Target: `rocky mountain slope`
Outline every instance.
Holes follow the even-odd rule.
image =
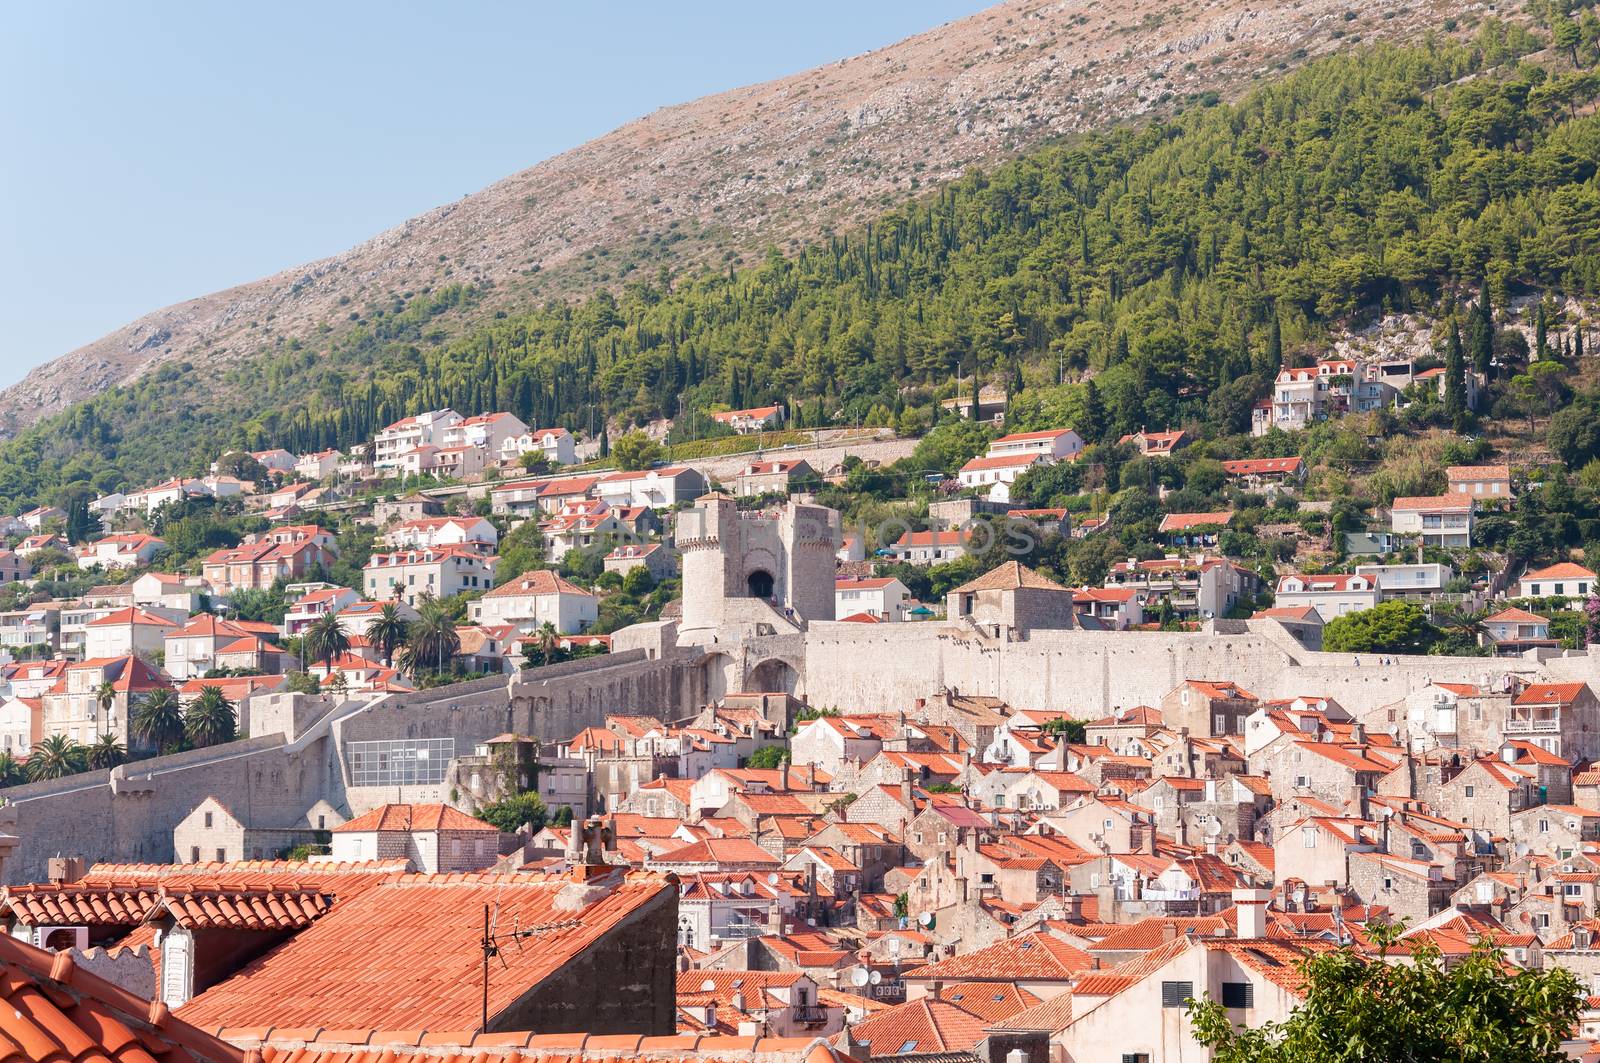
[[[1148,114],[1196,94],[1242,92],[1254,79],[1357,41],[1406,40],[1426,31],[1467,30],[1496,6],[1465,0],[1132,0],[1113,5],[1092,0],[1011,0],[888,47],[793,76],[666,108],[452,203],[430,211],[337,256],[154,312],[33,372],[0,395],[0,430],[9,433],[115,384],[129,382],[169,362],[188,362],[215,381],[228,365],[296,339],[314,351],[358,309],[442,283],[471,283],[485,290],[480,312],[624,281],[633,270],[731,261],[837,229],[977,164],[1008,156],[1045,139]]]

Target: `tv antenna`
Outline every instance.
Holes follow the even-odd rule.
[[[487,902],[484,906],[483,929],[480,945],[482,952],[482,1009],[481,1030],[487,1032],[489,1017],[489,984],[490,962],[492,958],[499,958],[503,968],[509,969],[503,954],[503,944],[514,942],[521,953],[523,939],[582,926],[580,918],[538,924],[525,928],[516,928],[506,933],[497,933],[498,915],[498,902],[494,906],[492,915],[490,906]]]

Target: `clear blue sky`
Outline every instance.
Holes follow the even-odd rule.
[[[0,297],[0,385],[153,309],[337,252],[416,213],[452,200],[661,106],[785,74],[880,46],[982,8],[986,0],[813,0],[790,4],[584,0],[578,3],[354,2],[95,4],[49,1],[10,7],[0,45]]]

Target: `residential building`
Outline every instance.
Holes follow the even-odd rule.
[[[1208,736],[1242,735],[1245,730],[1245,721],[1261,706],[1260,698],[1230,681],[1192,679],[1182,683],[1164,697],[1159,707],[1167,726],[1193,735]]]
[[[172,620],[132,607],[116,611],[87,623],[84,650],[86,658],[93,659],[120,657],[136,654],[151,660],[164,651],[164,641],[167,634],[176,630],[180,626]]]
[[[461,546],[410,549],[374,554],[363,570],[367,597],[377,600],[396,599],[413,606],[425,594],[438,598],[445,598],[468,590],[487,590],[494,585],[495,567],[498,559]]]
[[[1200,547],[1215,546],[1221,531],[1225,530],[1233,515],[1231,511],[1224,511],[1164,514],[1158,528],[1158,533],[1165,537],[1167,544],[1177,547]]]
[[[1175,616],[1181,619],[1199,619],[1222,616],[1255,595],[1260,580],[1254,573],[1222,558],[1203,554],[1189,556],[1170,556],[1157,560],[1129,560],[1112,566],[1105,583],[1107,589],[1135,588],[1145,593],[1143,608],[1146,615],[1157,612],[1162,602],[1166,602]]]
[[[1282,368],[1275,381],[1266,417],[1253,424],[1253,434],[1264,435],[1272,428],[1284,431],[1298,431],[1327,416],[1327,383],[1316,367],[1300,368]]]
[[[469,606],[469,616],[476,623],[488,626],[507,624],[522,632],[535,632],[548,622],[561,634],[581,633],[598,620],[598,602],[593,594],[571,583],[555,572],[543,569],[526,572],[491,590]]]
[[[1481,466],[1451,466],[1446,469],[1448,493],[1466,494],[1481,499],[1499,498],[1509,500],[1512,496],[1511,472],[1509,465],[1485,465]]]
[[[908,531],[889,547],[890,555],[897,561],[920,565],[932,565],[957,560],[966,555],[970,536],[965,530]]]
[[[468,447],[482,451],[493,460],[501,454],[506,445],[529,432],[529,427],[513,414],[502,412],[483,414],[462,419],[446,427],[442,434],[440,444],[443,448]]]
[[[841,620],[863,613],[886,621],[899,621],[904,619],[910,590],[895,577],[842,577],[836,580],[835,601],[835,616]]]
[[[463,420],[461,415],[449,409],[424,412],[395,422],[379,432],[374,438],[373,465],[376,470],[396,470],[401,467],[404,456],[422,447],[443,445],[445,432]]]
[[[320,616],[331,613],[335,613],[362,600],[358,593],[347,588],[319,582],[288,586],[285,591],[291,603],[285,615],[283,629],[285,636],[298,636]]]
[[[491,825],[444,804],[387,804],[332,828],[332,854],[335,861],[357,863],[363,861],[407,858],[421,871],[429,874],[474,871],[490,866],[498,859],[499,831]]]
[[[27,528],[36,533],[44,530],[46,525],[53,521],[63,521],[67,515],[63,509],[53,506],[38,506],[23,512],[18,518]]]
[[[557,513],[540,523],[540,530],[545,543],[549,561],[558,563],[572,550],[588,548],[604,541],[620,538],[624,532],[617,510],[599,499],[565,503]]]
[[[1526,573],[1518,580],[1519,596],[1526,598],[1567,597],[1583,598],[1595,593],[1596,574],[1584,566],[1569,562],[1562,562]]]
[[[998,438],[990,443],[987,454],[990,458],[1023,455],[1040,455],[1052,461],[1069,460],[1082,451],[1084,443],[1080,436],[1070,428],[1008,434]]]
[[[660,543],[628,543],[619,546],[606,555],[603,561],[604,570],[622,575],[638,567],[646,567],[655,583],[671,578],[677,573],[677,560],[672,550]]]
[[[784,406],[778,404],[746,409],[716,412],[711,414],[712,419],[718,423],[726,425],[739,434],[748,434],[776,429],[782,425],[786,418],[786,412]]]
[[[1391,503],[1391,530],[1395,535],[1418,537],[1423,545],[1445,548],[1466,548],[1471,546],[1471,535],[1474,525],[1475,504],[1472,495],[1448,494],[1441,496],[1398,497]]]
[[[1051,464],[1054,460],[1044,453],[1024,450],[1005,454],[972,458],[962,466],[957,475],[962,487],[982,492],[991,502],[1006,502],[1010,500],[1011,485],[1024,473],[1035,467]]]
[[[151,564],[168,546],[162,539],[149,535],[134,533],[126,533],[107,536],[78,548],[76,554],[78,567],[83,570],[90,570],[98,567],[105,570],[139,568]]]
[[[498,531],[493,523],[484,518],[474,516],[458,517],[441,516],[415,519],[398,524],[384,532],[381,542],[392,548],[431,548],[451,546],[461,546],[479,549],[486,553],[492,552],[498,542]]]
[[[1142,456],[1151,457],[1165,457],[1170,456],[1190,442],[1186,432],[1180,429],[1153,432],[1142,429],[1140,431],[1120,437],[1118,441],[1119,445],[1134,445]]]
[[[1526,685],[1512,698],[1509,717],[1504,724],[1505,738],[1524,740],[1546,751],[1568,759],[1593,759],[1600,754],[1600,702],[1585,683],[1557,683],[1541,682]]]
[[[1397,563],[1393,564],[1368,564],[1356,566],[1355,573],[1373,580],[1384,598],[1437,595],[1443,593],[1456,572],[1448,565],[1437,563]]]
[[[164,668],[173,679],[180,681],[202,676],[215,669],[231,667],[218,659],[224,650],[232,650],[243,639],[271,639],[277,632],[271,624],[243,621],[230,621],[207,614],[199,614],[181,627],[174,625],[166,630],[162,643]]]
[[[1497,656],[1516,656],[1532,650],[1548,649],[1553,650],[1559,647],[1559,640],[1550,638],[1549,619],[1520,608],[1506,608],[1480,621],[1479,644],[1494,649]]]
[[[202,577],[215,593],[225,596],[239,590],[266,590],[281,580],[301,580],[314,570],[332,565],[338,556],[332,535],[315,525],[276,527],[236,547],[215,551],[202,561]]]
[[[0,584],[17,582],[29,579],[32,575],[32,566],[28,559],[10,550],[0,549]]]
[[[1081,616],[1095,619],[1109,630],[1123,630],[1145,623],[1144,608],[1147,593],[1136,587],[1100,588],[1083,587],[1074,591],[1074,609]]]
[[[1229,460],[1221,463],[1229,479],[1247,491],[1261,491],[1276,487],[1293,487],[1303,484],[1307,468],[1302,458],[1296,457]]]
[[[1375,578],[1357,573],[1353,574],[1325,574],[1321,575],[1293,574],[1280,577],[1275,594],[1275,606],[1290,608],[1308,606],[1315,608],[1324,623],[1346,614],[1369,609],[1378,604],[1383,597]]]
[[[565,429],[557,427],[545,429],[531,429],[501,444],[499,455],[502,463],[517,462],[524,454],[539,453],[550,467],[576,463],[576,444],[573,435]]]
[[[112,658],[91,659],[69,665],[57,683],[42,694],[42,727],[45,735],[61,735],[84,745],[92,744],[99,736],[116,734],[130,750],[148,746],[133,735],[129,725],[131,711],[155,689],[171,689],[170,681],[153,666],[136,654]]]
[[[814,490],[820,483],[820,478],[811,465],[803,459],[778,459],[753,462],[746,465],[734,478],[734,494],[738,497],[753,497],[768,494],[789,494],[799,490]]]
[[[316,481],[327,479],[335,475],[344,456],[341,451],[334,448],[300,455],[293,466],[296,473],[307,480]]]
[[[600,477],[594,485],[594,494],[610,506],[642,506],[655,509],[670,509],[696,498],[705,493],[707,487],[705,478],[699,471],[684,467],[664,467],[645,470],[617,472]]]
[[[44,737],[42,699],[38,697],[24,697],[12,695],[0,699],[0,750],[20,760]]]

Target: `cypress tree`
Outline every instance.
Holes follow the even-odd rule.
[[[1098,442],[1105,432],[1105,413],[1097,384],[1091,379],[1085,382],[1083,420],[1079,427],[1080,435],[1086,443]]]
[[[1546,360],[1549,356],[1547,318],[1544,304],[1542,299],[1537,309],[1535,325],[1535,354],[1537,360]]]
[[[1466,411],[1465,362],[1458,323],[1452,318],[1446,353],[1444,405],[1446,413],[1454,419],[1462,418]]]
[[[1266,358],[1266,363],[1274,374],[1283,367],[1283,357],[1281,327],[1280,320],[1275,310],[1269,323],[1269,331]]]

